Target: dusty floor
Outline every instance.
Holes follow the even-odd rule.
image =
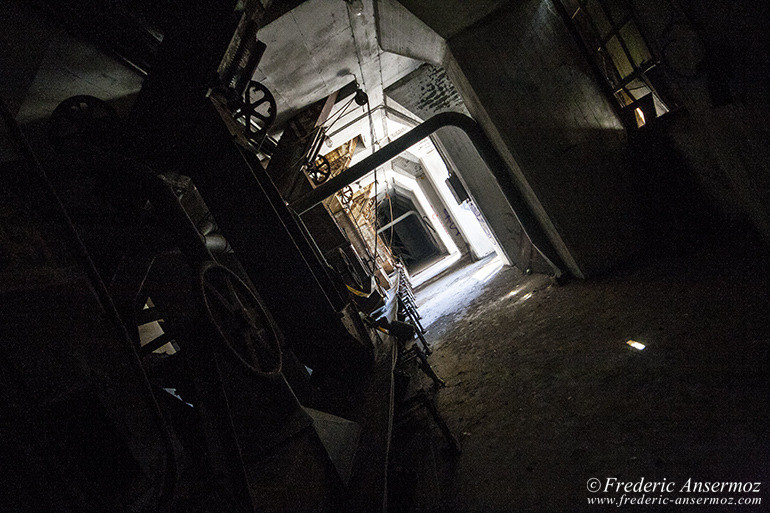
[[[487,259],[422,285],[417,294],[434,349],[429,361],[448,385],[436,393],[436,405],[464,447],[461,456],[452,459],[439,432],[422,413],[397,431],[394,454],[395,481],[405,478],[415,484],[412,511],[608,511],[610,506],[588,505],[588,497],[620,497],[622,493],[591,493],[587,489],[588,478],[637,482],[641,479],[674,482],[678,492],[688,481],[762,482],[760,493],[650,493],[646,497],[746,497],[763,499],[761,506],[695,506],[698,511],[770,511],[768,420],[768,350],[769,336],[768,279],[756,256],[725,248],[718,250],[703,249],[688,257],[671,257],[645,262],[606,278],[554,286],[545,276],[527,276]],[[647,511],[688,511],[686,507],[632,506]],[[625,344],[630,338],[647,345],[641,352]]]

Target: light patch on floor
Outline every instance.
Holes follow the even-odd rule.
[[[420,286],[424,283],[430,280],[459,261],[461,257],[460,253],[455,253],[449,255],[430,266],[411,276],[411,282],[414,289]]]
[[[432,273],[432,278],[419,280],[422,286],[416,285],[417,303],[419,311],[422,316],[422,324],[430,331],[442,330],[442,325],[453,319],[463,316],[468,305],[484,291],[485,281],[490,279],[502,268],[502,261],[495,255],[491,255],[483,259],[456,270],[452,270],[444,276],[434,279],[438,274],[451,268],[452,264],[457,264],[457,260],[439,271]],[[423,276],[418,275],[413,278],[413,283]]]
[[[480,283],[485,283],[495,275],[502,267],[502,260],[498,257],[494,257],[491,261],[475,272],[472,276],[473,279]]]

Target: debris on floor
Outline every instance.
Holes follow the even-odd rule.
[[[423,429],[400,429],[396,434],[392,463],[413,478],[414,498],[411,511],[600,511],[587,503],[586,481],[591,478],[664,478],[683,483],[689,478],[705,481],[768,481],[768,325],[768,281],[759,257],[725,249],[702,251],[692,256],[663,258],[608,277],[553,286],[549,278],[498,267],[483,284],[472,278],[492,260],[454,269],[417,289],[416,296],[428,328],[427,341],[435,347],[429,362],[448,386],[435,394],[436,406],[462,444],[462,454],[454,458],[437,428],[429,429],[428,417],[414,419]],[[625,342],[647,345],[647,351],[632,349]]]

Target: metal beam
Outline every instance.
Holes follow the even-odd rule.
[[[553,268],[558,276],[566,272],[566,267],[525,198],[518,185],[514,182],[511,172],[480,126],[470,117],[459,113],[447,112],[432,117],[340,174],[332,178],[305,196],[292,203],[290,207],[299,213],[305,212],[336,192],[365,176],[379,166],[384,164],[440,129],[446,127],[455,127],[463,130],[470,139],[480,156],[489,168],[512,208],[523,229],[535,247]]]

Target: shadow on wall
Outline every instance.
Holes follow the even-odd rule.
[[[770,243],[770,113],[768,78],[770,74],[770,34],[767,30],[768,7],[765,3],[740,0],[732,2],[684,0],[652,3],[632,0],[636,17],[653,53],[661,59],[654,71],[655,84],[675,108],[670,120],[654,128],[662,134],[657,138],[677,153],[695,188],[699,188],[706,207],[716,212],[717,221],[732,226],[750,222],[766,243]]]
[[[530,190],[529,198],[551,238],[576,275],[588,276],[603,273],[622,263],[642,248],[644,238],[640,221],[639,197],[633,187],[634,166],[629,157],[626,133],[614,109],[595,79],[592,70],[560,16],[544,2],[529,0],[509,4],[451,39],[449,46],[456,62],[456,84],[460,85],[469,110],[482,125],[514,170],[514,177],[524,190]]]

